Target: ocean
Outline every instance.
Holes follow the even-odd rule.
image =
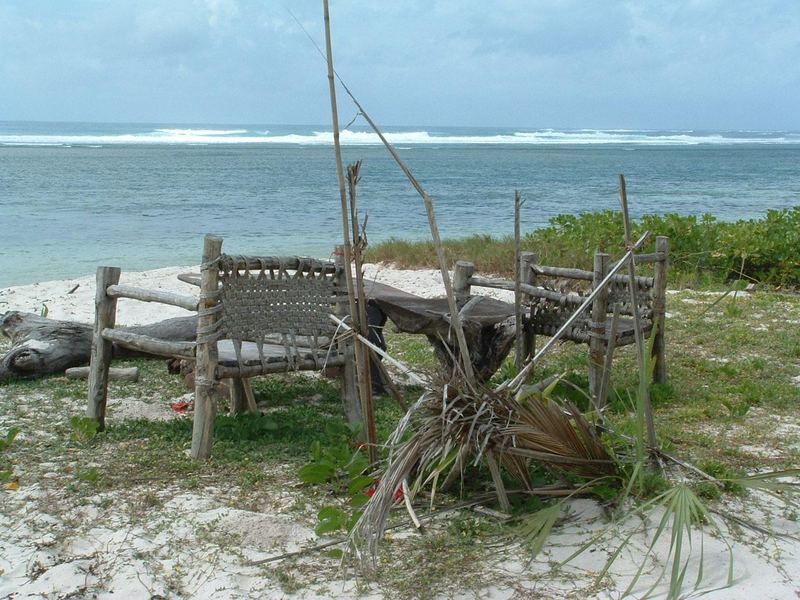
[[[338,190],[330,126],[135,124],[0,122],[0,229],[2,236],[0,287],[92,274],[98,265],[118,266],[127,271],[199,262],[204,233],[223,235],[229,253],[329,255],[341,238]],[[453,237],[476,233],[497,235],[512,234],[514,189],[525,196],[523,230],[541,227],[554,215],[618,208],[617,173],[626,174],[632,216],[650,213],[712,214],[723,220],[758,217],[770,209],[800,205],[800,132],[707,131],[554,130],[386,126],[388,137],[434,200],[442,236]],[[430,235],[422,202],[374,135],[359,125],[342,132],[344,161],[363,160],[359,202],[371,244],[390,238],[425,239]]]

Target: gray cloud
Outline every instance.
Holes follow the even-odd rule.
[[[394,2],[332,0],[336,66],[376,117],[386,124],[445,124],[556,127],[708,128],[800,129],[800,112],[796,108],[800,79],[800,3],[779,1],[687,0],[674,2],[501,0],[495,2],[410,0]],[[280,2],[247,0],[97,1],[85,0],[37,2],[0,0],[0,119],[302,123],[325,123],[328,119],[324,64]],[[287,3],[317,40],[322,43],[321,2],[302,0]]]

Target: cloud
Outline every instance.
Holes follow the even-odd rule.
[[[337,69],[383,123],[587,127],[708,128],[800,128],[800,113],[794,106],[800,87],[800,3],[766,0],[756,3],[733,0],[634,1],[470,0],[407,0],[401,3],[333,0],[332,17]],[[110,3],[88,0],[28,2],[0,2],[0,118],[229,122],[328,122],[324,63],[281,3],[252,0],[132,0]],[[320,2],[301,0],[289,6],[320,45],[323,40]]]

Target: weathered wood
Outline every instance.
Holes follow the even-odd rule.
[[[111,285],[117,284],[120,278],[121,270],[115,267],[98,267],[96,274],[95,319],[92,339],[90,365],[90,372],[88,378],[88,394],[87,417],[96,420],[100,430],[104,429],[107,396],[108,378],[108,372],[112,356],[112,342],[103,337],[102,333],[108,328],[114,328],[116,316],[116,299],[107,295],[106,290]]]
[[[278,362],[272,362],[262,365],[229,366],[218,364],[215,370],[215,380],[243,378],[250,378],[262,375],[300,371],[320,371],[319,366],[320,362],[316,362],[312,359],[299,359],[290,364],[288,361]],[[327,367],[339,367],[345,364],[345,356],[332,356],[325,363]]]
[[[357,388],[358,376],[357,372],[355,351],[353,345],[340,337],[337,344],[339,355],[343,357],[344,363],[341,380],[342,384],[342,398],[344,411],[348,422],[352,425],[363,422],[362,408]],[[334,253],[334,261],[337,266],[337,286],[345,287],[345,272],[344,250],[342,246],[336,246]],[[335,308],[336,315],[343,320],[349,315],[349,304],[343,301],[337,304]]]
[[[213,434],[215,415],[215,404],[212,391],[217,363],[217,349],[215,341],[198,341],[196,345],[195,396],[195,407],[191,451],[191,456],[196,459],[207,459],[210,455],[213,442]],[[213,331],[219,315],[213,309],[218,305],[217,294],[219,283],[219,269],[215,262],[222,252],[222,238],[207,234],[204,240],[201,268],[201,287],[198,322],[198,331]]]
[[[249,378],[236,377],[231,380],[229,385],[230,389],[230,415],[236,415],[247,412],[256,413],[258,410],[251,384]]]
[[[391,356],[383,350],[362,336],[358,335],[361,342],[371,350],[384,358],[388,362],[412,379],[416,384],[424,385],[425,381],[416,374],[407,366]],[[331,319],[341,328],[348,333],[354,331],[338,317],[331,315]]]
[[[453,276],[453,290],[459,304],[466,302],[471,294],[471,290],[470,279],[475,271],[475,266],[472,262],[459,260],[455,264]]]
[[[667,377],[665,333],[666,293],[669,246],[669,238],[664,236],[657,236],[656,241],[657,254],[663,254],[663,259],[655,265],[655,272],[653,292],[653,326],[655,330],[653,342],[652,354],[655,361],[653,376],[653,382],[661,384],[666,383]]]
[[[532,267],[538,262],[538,255],[534,252],[521,252],[520,259],[521,278],[520,289],[524,296],[527,305],[528,301],[528,295],[523,290],[523,286],[536,287],[536,274]],[[530,308],[528,308],[528,314],[524,321],[524,327],[523,362],[535,353],[535,331]]]
[[[144,354],[176,358],[193,359],[195,354],[195,342],[181,342],[165,340],[120,329],[106,328],[100,333],[104,339],[130,348]]]
[[[650,396],[649,387],[645,379],[647,369],[646,352],[643,331],[638,309],[637,294],[637,282],[635,260],[632,256],[628,262],[629,291],[634,323],[634,333],[636,341],[638,363],[640,375],[639,396],[644,408],[644,417],[647,434],[648,443],[651,448],[657,448],[657,444],[652,407]],[[619,174],[619,193],[623,216],[625,239],[626,248],[632,248],[631,226],[628,209],[626,186],[624,175]]]
[[[109,381],[118,381],[137,382],[139,378],[139,369],[136,367],[120,368],[122,367],[110,367],[108,374]],[[70,379],[88,379],[90,371],[90,367],[72,367],[65,370],[65,376]]]
[[[335,159],[340,201],[341,222],[343,237],[342,254],[351,323],[356,331],[361,331],[361,327],[352,272],[352,255],[350,231],[348,220],[348,203],[346,190],[344,169],[341,151],[340,136],[336,91],[328,0],[323,0],[324,23],[326,47],[326,57]],[[368,359],[362,344],[354,343],[354,350],[356,382],[361,381],[362,385],[357,385],[356,393],[361,406],[362,420],[368,441],[370,458],[373,462],[377,460],[377,441],[375,437],[374,416],[371,409],[371,386],[365,385],[364,370],[368,368]]]
[[[520,288],[522,292],[531,297],[548,299],[564,305],[572,305],[579,306],[583,303],[585,298],[576,294],[565,294],[558,292],[537,287],[529,284],[521,283]],[[471,286],[484,287],[514,291],[515,286],[514,282],[500,278],[492,278],[477,276],[471,276],[468,281]]]
[[[151,290],[124,285],[110,285],[106,291],[107,295],[114,298],[128,298],[146,302],[155,302],[179,307],[191,311],[197,311],[198,305],[198,299],[194,297],[156,290]]]
[[[89,364],[91,352],[92,326],[87,324],[47,319],[36,314],[11,311],[0,316],[0,333],[11,339],[13,346],[0,360],[0,382],[12,378],[28,378],[63,373],[65,369]],[[148,325],[125,328],[125,330],[166,340],[181,341],[194,340],[197,326],[197,316],[188,316],[171,319]],[[111,355],[115,358],[148,355],[114,344]]]
[[[650,263],[661,262],[665,260],[666,254],[660,251],[657,251],[653,253],[648,253],[636,254],[634,257],[637,264],[645,264]]]
[[[524,361],[523,351],[524,347],[523,331],[524,327],[522,309],[523,300],[521,288],[522,278],[521,249],[521,208],[523,203],[520,192],[515,190],[514,249],[515,316],[515,365],[518,372],[522,368]]]
[[[352,291],[356,297],[355,306],[358,313],[356,322],[361,337],[366,338],[369,334],[369,329],[366,307],[367,303],[364,291],[362,265],[362,252],[367,241],[361,237],[358,219],[357,186],[360,180],[360,174],[361,160],[347,166],[347,173],[353,243],[352,253],[355,276],[354,286]],[[367,440],[367,453],[371,464],[376,464],[378,460],[378,445],[372,391],[371,361],[369,353],[359,340],[356,344],[360,350],[357,354],[359,382],[359,396],[361,401]]]
[[[590,281],[594,280],[594,272],[580,269],[559,267],[538,264],[533,266],[534,271],[540,275],[545,275],[553,277]],[[653,277],[644,277],[638,276],[634,279],[639,287],[652,287],[653,283]],[[626,275],[615,275],[612,282],[616,283],[627,284],[629,279]]]
[[[595,407],[598,412],[602,411],[607,405],[608,394],[610,389],[610,381],[613,364],[613,356],[615,351],[616,345],[619,315],[619,307],[616,303],[607,337],[606,354],[600,386],[595,402]]]
[[[573,324],[591,304],[595,298],[605,286],[609,284],[617,272],[624,264],[650,237],[650,231],[644,233],[622,258],[610,271],[600,284],[587,297],[583,299],[583,303],[561,326],[519,373],[512,379],[505,382],[498,387],[499,390],[510,388],[516,392],[523,384],[533,369],[536,363],[543,356],[560,340],[561,336],[571,328]]]
[[[589,365],[589,377],[590,395],[596,402],[600,391],[605,355],[606,315],[608,307],[608,289],[604,287],[597,296],[592,305],[591,315]],[[593,287],[598,287],[604,278],[609,255],[604,253],[596,253],[594,257],[594,272]]]

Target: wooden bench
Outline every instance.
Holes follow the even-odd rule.
[[[289,371],[320,370],[328,367],[343,366],[345,405],[349,421],[361,421],[361,413],[355,386],[353,346],[340,336],[330,314],[347,315],[347,299],[342,261],[324,261],[300,257],[231,256],[222,253],[222,238],[206,235],[202,256],[199,298],[119,285],[120,268],[99,266],[97,273],[96,310],[90,367],[87,415],[104,426],[112,343],[151,354],[195,361],[195,406],[191,455],[195,458],[207,458],[211,451],[215,413],[214,390],[222,379],[231,379],[231,413],[255,408],[246,380],[255,376]],[[167,341],[114,328],[117,298],[163,303],[198,312],[196,341]]]
[[[595,253],[593,271],[540,265],[535,252],[523,252],[521,256],[521,295],[524,311],[524,347],[526,356],[532,356],[536,335],[553,336],[608,273],[611,266],[609,254]],[[590,391],[598,406],[604,407],[608,391],[603,379],[607,356],[611,357],[616,347],[635,343],[633,310],[629,288],[629,276],[616,275],[585,312],[564,335],[563,339],[589,345],[589,373]],[[655,253],[636,254],[636,264],[653,264],[653,276],[636,276],[636,299],[642,329],[647,339],[655,332],[652,342],[652,357],[654,361],[653,379],[654,383],[664,383],[666,379],[665,329],[666,283],[669,249],[669,238],[662,236],[656,238]],[[460,260],[455,266],[454,289],[462,300],[471,296],[473,286],[515,291],[515,282],[503,279],[476,276],[474,264]]]

